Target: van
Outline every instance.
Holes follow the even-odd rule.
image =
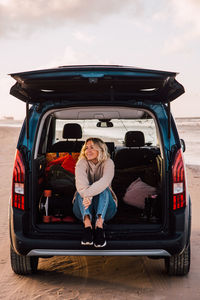
[[[92,255],[143,256],[164,260],[167,275],[186,275],[189,271],[190,265],[191,202],[188,188],[183,153],[185,149],[185,143],[179,136],[170,108],[170,103],[184,93],[184,88],[175,78],[178,73],[121,66],[105,65],[78,65],[57,67],[59,68],[16,73],[10,75],[17,81],[10,90],[10,94],[26,103],[26,117],[19,136],[14,164],[9,214],[11,266],[14,272],[22,275],[31,274],[37,271],[39,257]],[[118,206],[116,216],[105,224],[105,230],[107,243],[105,247],[100,249],[93,246],[84,246],[80,244],[83,227],[81,223],[73,214],[72,201],[75,190],[74,175],[64,168],[63,164],[69,156],[76,162],[85,140],[90,136],[102,138],[106,142],[110,156],[115,165],[115,175],[111,185],[118,199]],[[133,193],[128,195],[131,186],[134,186]]]

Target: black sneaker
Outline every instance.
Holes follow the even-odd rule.
[[[83,245],[93,245],[93,239],[92,228],[90,227],[85,227],[84,229],[82,238],[81,243]]]
[[[94,246],[97,247],[104,247],[106,244],[105,233],[103,229],[98,227],[95,230]]]

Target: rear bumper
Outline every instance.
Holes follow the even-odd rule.
[[[160,257],[170,256],[170,254],[166,251],[162,249],[152,249],[147,250],[143,249],[133,250],[65,250],[45,249],[33,249],[26,255],[29,256],[43,256],[41,257],[48,256],[103,256],[153,256],[162,256]]]
[[[40,237],[36,236],[32,237],[23,234],[23,230],[26,226],[28,222],[28,216],[21,212],[13,214],[13,210],[11,208],[10,215],[10,234],[11,244],[15,251],[20,255],[38,256],[71,255],[112,255],[157,256],[168,256],[181,253],[188,244],[190,237],[190,223],[188,215],[188,209],[185,210],[184,213],[180,213],[174,216],[174,228],[177,230],[172,234],[168,236],[164,235],[157,235],[149,237],[148,235],[141,237],[142,236],[126,239],[126,235],[123,235],[123,239],[117,240],[107,238],[106,248],[98,249],[93,246],[83,246],[80,242],[80,238],[75,238],[75,234],[71,233],[71,240],[68,236],[60,238],[56,235],[52,238],[48,237],[48,231],[44,237],[44,235]]]
[[[80,240],[74,240],[42,239],[38,239],[26,237],[20,234],[13,233],[11,242],[14,249],[18,254],[23,255],[35,256],[74,255],[126,255],[143,256],[147,255],[152,256],[169,256],[175,254],[181,253],[186,245],[186,238],[183,233],[177,234],[173,237],[167,239],[157,240],[158,239],[150,240],[120,240],[116,241],[112,240],[107,240],[107,246],[101,249],[98,249],[93,246],[85,246],[81,245]]]

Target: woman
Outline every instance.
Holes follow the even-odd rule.
[[[82,148],[75,170],[76,189],[77,189],[74,199],[73,211],[76,217],[83,221],[84,225],[84,230],[81,242],[82,245],[93,245],[96,247],[103,247],[106,245],[105,234],[103,228],[103,223],[114,216],[117,210],[117,199],[110,186],[114,175],[114,164],[109,156],[106,144],[100,138],[88,138]],[[93,237],[92,225],[94,220],[95,227],[94,234],[94,240]]]

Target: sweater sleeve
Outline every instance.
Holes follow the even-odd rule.
[[[97,181],[92,184],[85,189],[83,193],[84,195],[84,197],[92,197],[104,191],[107,187],[111,185],[112,180],[114,176],[114,164],[112,160],[111,159],[107,159],[104,163],[103,170],[103,174],[101,178]]]
[[[75,168],[75,180],[76,188],[81,197],[84,198],[85,196],[85,192],[89,187],[89,183],[87,171],[88,168],[87,161],[83,159],[82,159],[78,161]]]

